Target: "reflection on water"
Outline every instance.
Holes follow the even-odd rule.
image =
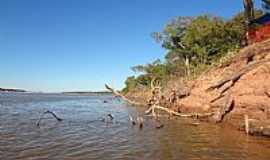
[[[150,119],[146,119],[144,128],[141,130],[131,125],[128,120],[128,114],[135,115],[142,114],[141,109],[130,107],[116,100],[112,100],[112,96],[108,95],[104,96],[73,96],[46,94],[14,94],[0,93],[0,160],[35,159],[41,160],[50,159],[60,160],[65,159],[108,159],[112,160],[117,159],[147,159],[152,160],[174,159],[193,160],[198,159],[211,160],[224,159],[237,160],[241,159],[254,160],[270,160],[270,140],[262,137],[249,137],[237,131],[232,131],[215,125],[203,124],[196,126],[189,125],[189,119],[185,119],[163,120],[165,127],[159,130],[155,128],[156,124]],[[40,125],[40,128],[36,127],[36,123],[40,115],[46,108],[54,112],[65,121],[58,122],[49,115],[45,116]],[[113,123],[105,123],[99,120],[109,113],[113,114],[115,118]],[[102,103],[107,99],[110,103]]]

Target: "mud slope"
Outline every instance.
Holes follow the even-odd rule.
[[[187,97],[178,101],[178,110],[183,111],[218,111],[223,106],[228,95],[232,97],[233,101],[233,107],[224,117],[224,121],[231,123],[238,126],[243,120],[244,115],[247,114],[250,118],[265,122],[270,119],[270,40],[249,46],[241,50],[235,57],[225,64],[220,65],[220,66],[209,71],[197,79],[193,84],[190,96]],[[235,79],[231,80],[233,76]],[[223,85],[218,85],[223,83]]]

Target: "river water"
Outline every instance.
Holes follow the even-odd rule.
[[[94,96],[76,96],[56,94],[44,94],[22,93],[13,94],[9,93],[0,93],[0,160],[84,160],[99,159],[103,160],[127,159],[168,160],[172,159],[179,160],[216,160],[220,159],[225,160],[270,160],[270,139],[258,137],[247,136],[243,133],[225,128],[221,126],[201,123],[197,126],[191,125],[191,119],[170,119],[164,118],[160,120],[165,126],[160,129],[156,129],[157,122],[149,118],[145,118],[144,126],[141,130],[138,126],[133,126],[129,121],[129,115],[135,116],[142,115],[143,108],[137,108],[129,106],[119,100],[113,99],[112,95]],[[63,122],[58,122],[50,115],[45,115],[38,128],[36,124],[40,116],[46,109],[52,111],[62,118]],[[113,114],[114,120],[110,121],[107,117],[106,114]],[[108,102],[104,104],[104,100]]]

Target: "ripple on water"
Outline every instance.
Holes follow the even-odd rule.
[[[147,159],[152,160],[161,159],[204,159],[208,160],[215,159],[229,159],[233,160],[244,159],[249,159],[270,160],[270,140],[265,138],[252,137],[248,137],[241,133],[223,128],[219,126],[211,125],[202,123],[198,126],[191,126],[189,119],[167,120],[163,119],[162,123],[166,126],[160,130],[155,129],[156,123],[150,119],[145,119],[144,129],[140,130],[137,126],[132,126],[128,121],[128,114],[136,115],[142,113],[143,109],[130,107],[118,101],[111,101],[112,96],[70,96],[43,94],[12,94],[4,96],[0,95],[0,159],[6,160],[45,159],[105,159]],[[49,109],[55,112],[65,120],[60,123],[56,121],[50,116],[45,116],[38,129],[36,122],[44,109]],[[115,118],[114,123],[105,123],[99,120],[109,113],[113,114]],[[102,99],[110,99],[109,103],[104,104]]]

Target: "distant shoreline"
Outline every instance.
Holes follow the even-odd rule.
[[[107,91],[74,91],[70,92],[54,92],[57,94],[72,95],[103,95],[112,94],[111,92]],[[30,92],[22,89],[18,89],[4,88],[0,88],[0,92],[4,92],[17,93],[40,93],[49,94],[51,93],[41,92]]]
[[[112,92],[104,91],[90,92],[84,92],[80,91],[82,92],[61,92],[61,94],[70,95],[103,95],[112,94]]]
[[[0,88],[0,92],[21,92],[19,93],[24,92],[28,92],[26,90],[18,89],[12,89]]]

